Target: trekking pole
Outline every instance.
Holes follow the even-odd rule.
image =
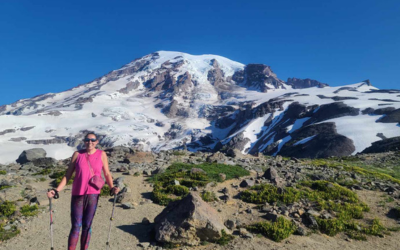
[[[112,212],[110,219],[109,229],[108,234],[108,238],[106,244],[106,250],[110,249],[109,248],[109,243],[111,230],[111,226],[112,224],[114,211],[116,199],[117,194],[114,194],[114,198]]]
[[[49,205],[50,221],[50,229],[51,245],[51,250],[54,250],[53,243],[53,225],[52,208],[52,198],[49,198]],[[59,196],[57,192],[55,192],[54,198],[57,199],[59,198]],[[47,190],[50,191],[51,191],[51,189]]]
[[[50,220],[50,229],[51,245],[51,250],[54,250],[53,245],[53,226],[52,211],[52,200],[53,199],[49,198],[49,204]]]

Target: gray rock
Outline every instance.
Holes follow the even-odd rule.
[[[45,150],[41,148],[32,148],[34,149],[25,150],[21,153],[19,157],[16,161],[18,163],[23,164],[28,162],[32,162],[33,160],[46,157],[46,153],[47,154]]]
[[[124,209],[131,209],[132,208],[132,204],[128,203],[124,203],[120,205],[122,206],[121,207]]]
[[[308,218],[308,227],[312,229],[318,229],[319,227],[318,223],[317,222],[317,221],[314,216],[309,214],[307,218]]]
[[[303,236],[306,236],[308,233],[306,228],[300,225],[299,225],[296,230],[296,234]]]
[[[236,222],[232,220],[228,219],[225,223],[225,226],[229,229],[231,230],[235,228],[236,226]]]
[[[264,177],[268,180],[274,180],[279,178],[279,176],[277,170],[273,167],[272,166],[268,169],[267,169],[263,176]]]
[[[247,187],[251,187],[255,185],[255,181],[250,179],[246,179],[244,180],[240,183],[240,187],[244,188]]]
[[[278,215],[276,213],[270,212],[271,213],[267,213],[264,217],[264,218],[273,222],[274,222],[278,219]]]
[[[229,231],[224,225],[217,211],[208,204],[202,200],[200,196],[195,193],[191,192],[186,197],[179,201],[171,202],[169,204],[155,219],[156,240],[160,242],[177,244],[181,244],[193,246],[197,245],[202,241],[214,241],[221,237],[221,230]]]

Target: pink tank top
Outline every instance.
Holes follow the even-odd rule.
[[[88,184],[89,180],[92,176],[87,160],[86,156],[87,156],[86,150],[81,150],[77,152],[80,153],[79,154],[76,160],[75,169],[75,176],[72,187],[72,195],[96,194],[100,194],[100,190],[97,190]],[[101,160],[102,151],[97,149],[96,152],[88,156],[91,166],[95,175],[101,176],[101,172],[103,165],[102,158]]]

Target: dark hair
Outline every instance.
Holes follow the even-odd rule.
[[[89,135],[93,135],[97,138],[96,139],[98,138],[96,133],[92,132],[88,132],[85,136],[84,138],[86,139],[88,136]]]

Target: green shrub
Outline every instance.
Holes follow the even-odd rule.
[[[385,230],[385,228],[380,222],[378,219],[374,219],[373,221],[372,219],[371,225],[368,227],[363,229],[363,231],[365,234],[378,236],[382,236]]]
[[[13,215],[16,210],[16,207],[14,203],[9,201],[4,201],[0,206],[0,215],[7,217]]]
[[[42,170],[32,175],[35,175],[33,176],[42,175],[50,175],[52,172],[52,168],[46,168]]]
[[[51,177],[49,178],[55,179],[55,184],[58,185],[59,185],[62,179],[66,174],[66,171],[68,170],[66,170],[62,171],[55,172],[49,176]],[[67,185],[68,185],[72,184],[74,179],[74,174],[68,182]]]
[[[239,166],[233,166],[221,164],[213,164],[205,163],[197,165],[182,163],[174,163],[164,171],[165,172],[154,175],[150,180],[154,185],[152,196],[154,202],[161,205],[166,205],[171,201],[178,200],[185,196],[189,193],[189,188],[196,187],[202,187],[211,182],[222,182],[221,178],[219,174],[222,173],[226,175],[226,180],[239,177],[249,175],[248,171]],[[191,173],[191,168],[199,168],[205,171],[202,173]],[[179,181],[180,185],[174,185],[175,180]]]
[[[296,227],[294,223],[282,217],[280,217],[274,222],[262,222],[256,223],[247,227],[248,230],[255,233],[259,233],[275,241],[279,242],[287,238],[296,231]]]
[[[346,235],[350,238],[356,240],[362,241],[366,241],[367,240],[366,235],[361,232],[355,231],[348,231],[347,233],[346,231]]]
[[[221,233],[222,236],[218,239],[217,239],[215,243],[223,246],[228,244],[233,238],[234,240],[234,236],[231,235],[226,233],[225,230],[222,230]]]
[[[39,177],[41,178],[37,179],[37,181],[42,182],[46,181],[47,179],[44,177]]]
[[[11,186],[3,185],[5,186],[1,186],[0,189],[1,190],[7,189],[13,187]]]
[[[187,187],[179,185],[171,185],[166,188],[166,193],[171,194],[173,194],[177,196],[185,196],[189,193],[189,189]]]
[[[20,231],[15,225],[11,226],[11,229],[7,230],[4,229],[4,225],[2,224],[0,224],[0,241],[4,241],[16,236],[17,235],[21,232]]]
[[[32,206],[30,205],[25,205],[22,207],[21,207],[20,211],[23,216],[33,216],[37,215],[39,211],[38,212],[38,207],[36,204]]]
[[[105,184],[102,188],[100,194],[100,196],[109,196],[110,194],[111,189],[109,188],[108,184]]]
[[[244,201],[259,204],[277,202],[279,203],[290,204],[300,199],[304,199],[312,202],[317,210],[325,210],[330,212],[336,214],[335,218],[329,219],[316,218],[321,232],[331,236],[343,231],[348,231],[357,229],[356,225],[353,221],[353,219],[359,219],[363,218],[363,213],[369,211],[369,207],[365,203],[361,202],[355,193],[348,189],[339,185],[325,181],[305,181],[297,184],[297,189],[293,188],[278,189],[278,188],[269,184],[256,185],[251,188],[242,192],[240,198]]]
[[[6,175],[8,173],[4,170],[0,170],[0,175]]]
[[[270,203],[279,201],[288,204],[297,201],[301,198],[302,193],[299,191],[291,187],[287,188],[282,192],[279,191],[277,187],[269,184],[263,184],[254,186],[248,190],[243,191],[240,195],[240,197],[243,201],[258,204],[263,204],[267,202]]]
[[[152,198],[153,202],[160,205],[164,205],[165,206],[169,204],[169,202],[176,200],[176,198],[171,198],[165,193],[162,190],[158,189],[154,189],[152,193]]]
[[[213,192],[209,191],[205,191],[201,193],[201,197],[204,201],[209,202],[216,201],[217,199],[216,194]]]
[[[316,218],[319,226],[320,231],[330,236],[333,236],[340,232],[344,231],[346,228],[346,224],[343,220],[337,219],[322,219]]]
[[[353,158],[345,158],[341,158],[323,159],[319,159],[307,160],[303,161],[303,164],[309,164],[314,166],[323,167],[339,168],[340,167],[349,172],[353,172],[364,176],[368,178],[376,178],[390,181],[396,183],[400,184],[400,173],[398,165],[393,167],[384,168],[379,165],[367,165],[362,163],[359,159]]]

